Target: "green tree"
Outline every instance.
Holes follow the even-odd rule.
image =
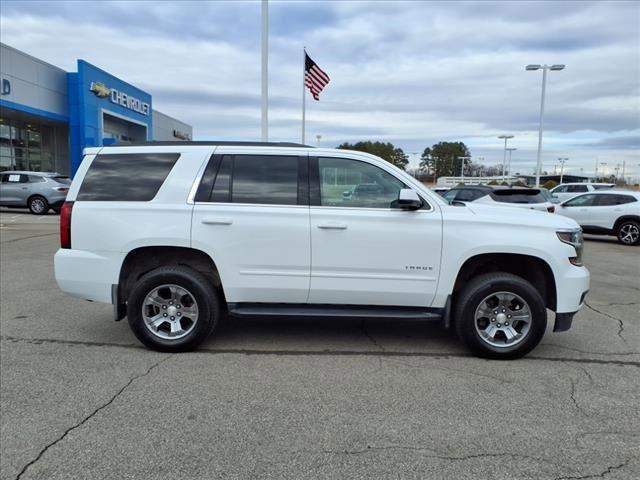
[[[363,141],[352,144],[346,142],[338,146],[337,148],[361,151],[375,155],[381,158],[403,170],[405,170],[409,162],[408,157],[401,148],[395,146],[389,142],[385,143],[381,142]]]
[[[461,175],[461,161],[458,157],[470,157],[470,152],[466,145],[462,142],[440,142],[430,147],[426,147],[421,157],[420,168],[424,171],[439,176],[457,176]],[[471,165],[471,160],[465,158],[464,165]]]

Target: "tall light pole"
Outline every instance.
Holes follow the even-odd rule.
[[[564,69],[566,65],[556,64],[550,66],[548,65],[531,64],[526,66],[526,71],[536,71],[542,69],[543,71],[542,89],[541,100],[538,143],[536,177],[536,188],[540,187],[541,156],[542,140],[543,129],[544,107],[545,101],[546,79],[548,70],[555,71],[559,71]]]
[[[514,138],[514,136],[512,135],[505,135],[507,134],[498,136],[499,139],[504,139],[504,153],[503,157],[502,174],[502,178],[503,184],[505,181],[505,167],[506,161],[507,143],[508,139]]]
[[[517,150],[517,148],[511,147],[506,149],[509,153],[508,165],[507,170],[509,176],[511,176],[511,166],[512,152],[516,150]]]
[[[607,162],[600,162],[600,164],[603,168],[602,167],[603,178],[606,182],[606,168]]]
[[[464,183],[464,164],[465,160],[468,160],[472,158],[469,156],[458,156],[457,159],[461,160],[461,182]]]
[[[565,162],[569,160],[569,158],[567,157],[559,157],[558,160],[561,166],[560,177],[560,184],[564,183],[563,182],[563,174],[564,166]]]
[[[262,0],[262,21],[261,44],[261,117],[261,139],[264,143],[268,141],[268,0]]]
[[[320,142],[322,137],[322,135],[318,135],[320,134],[316,135],[317,143],[318,148],[320,146]]]

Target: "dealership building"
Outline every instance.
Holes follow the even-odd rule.
[[[83,60],[77,60],[77,72],[68,72],[0,42],[0,170],[52,171],[73,176],[81,161],[83,148],[121,143],[160,140],[191,140],[192,126],[153,109],[153,100],[150,94]]]

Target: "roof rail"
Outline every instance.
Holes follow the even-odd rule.
[[[105,147],[120,147],[143,146],[252,146],[275,147],[293,147],[316,148],[312,146],[298,143],[286,142],[262,142],[240,141],[144,141],[146,142],[122,143],[117,143],[110,145],[105,145]]]

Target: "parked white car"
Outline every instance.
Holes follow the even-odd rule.
[[[564,202],[557,208],[556,213],[574,219],[582,228],[585,233],[616,236],[620,242],[626,245],[637,245],[640,241],[640,193],[636,192],[620,190],[602,190],[584,194],[582,194]]]
[[[443,197],[450,202],[471,202],[501,207],[508,207],[523,208],[553,213],[555,210],[555,204],[549,201],[539,189],[512,187],[493,187],[481,185],[471,185],[467,186],[454,187],[444,194]]]
[[[379,158],[362,152],[265,143],[160,142],[133,146],[113,146],[88,149],[72,183],[60,220],[61,246],[55,256],[55,277],[62,290],[76,297],[113,304],[116,321],[126,316],[135,335],[145,346],[164,351],[182,351],[195,348],[212,333],[223,312],[236,316],[339,316],[435,319],[455,328],[462,341],[479,356],[507,359],[523,356],[539,343],[547,326],[547,308],[555,312],[554,332],[568,330],[589,289],[589,272],[582,264],[583,235],[575,220],[537,212],[477,205],[450,204],[405,172]]]
[[[561,202],[562,202],[581,194],[601,190],[612,189],[616,184],[608,183],[563,183],[551,189],[550,193],[556,197]]]

